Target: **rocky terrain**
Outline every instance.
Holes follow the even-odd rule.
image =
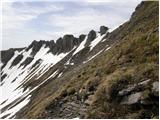
[[[133,118],[159,118],[159,22],[158,24],[159,15],[158,10],[160,5],[155,1],[146,1],[140,3],[136,8],[129,21],[123,24],[113,31],[108,33],[108,27],[104,26],[100,27],[99,31],[92,30],[86,35],[81,35],[77,38],[72,35],[65,35],[57,40],[46,41],[42,40],[38,41],[34,40],[29,46],[22,48],[14,48],[7,50],[1,52],[1,80],[0,87],[2,90],[2,99],[0,100],[1,118],[27,118],[31,119],[38,118],[48,119],[59,118],[119,118],[124,119]]]

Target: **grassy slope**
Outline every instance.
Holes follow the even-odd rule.
[[[122,88],[126,85],[130,84],[137,83],[146,79],[150,79],[153,81],[158,81],[158,60],[159,62],[158,56],[159,52],[158,39],[159,39],[158,32],[158,2],[145,2],[133,15],[130,22],[126,23],[126,26],[122,26],[123,31],[118,34],[122,34],[128,33],[123,37],[123,41],[112,47],[113,48],[99,59],[103,61],[95,60],[94,63],[105,73],[101,73],[103,77],[94,97],[94,101],[90,108],[88,112],[88,118],[123,118],[125,115],[135,111],[128,107],[119,105],[114,99],[116,99],[115,95],[117,90]],[[156,116],[157,113],[152,112],[153,116]],[[143,111],[139,108],[139,112]]]
[[[89,109],[86,117],[89,118],[119,118],[117,117],[123,118],[124,115],[130,113],[130,109],[124,106],[117,105],[114,101],[114,96],[112,93],[116,91],[121,88],[122,89],[126,85],[130,84],[137,83],[146,79],[150,79],[153,81],[158,81],[158,56],[159,52],[158,39],[159,39],[158,32],[158,2],[145,2],[138,7],[136,12],[132,16],[131,20],[112,33],[116,35],[115,39],[123,39],[116,44],[108,51],[104,54],[101,55],[95,59],[78,74],[82,76],[80,78],[76,79],[70,84],[70,88],[79,89],[84,88],[87,94],[88,89],[97,85],[98,85],[97,89],[95,93],[93,102]],[[99,79],[97,80],[97,71],[101,71],[98,74]],[[156,113],[153,113],[153,116],[156,115]],[[135,112],[134,110],[131,112]]]
[[[158,80],[158,56],[159,52],[158,48],[158,2],[144,2],[141,6],[137,8],[136,12],[131,17],[130,21],[124,24],[114,31],[113,32],[111,38],[120,40],[112,46],[112,48],[105,53],[100,55],[85,65],[80,67],[68,74],[63,78],[52,81],[39,89],[35,95],[33,95],[33,100],[27,107],[22,110],[23,112],[18,114],[20,117],[27,118],[39,118],[46,113],[46,106],[50,106],[52,102],[56,99],[60,98],[61,99],[64,94],[68,94],[67,99],[68,99],[76,93],[83,89],[85,91],[84,94],[88,92],[92,88],[95,93],[93,99],[93,103],[89,107],[85,118],[122,118],[124,114],[128,114],[136,111],[130,111],[130,109],[124,106],[125,107],[115,104],[113,92],[121,88],[125,87],[125,85],[136,83],[145,79],[149,78],[153,81]],[[157,113],[152,113],[155,115]]]

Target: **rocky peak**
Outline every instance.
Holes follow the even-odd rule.
[[[69,51],[74,47],[74,43],[75,39],[78,39],[76,38],[72,35],[64,35],[62,39],[61,36],[56,42],[56,48],[58,53],[64,52],[68,52]]]
[[[47,40],[38,40],[40,41],[35,40],[24,50],[26,51],[30,51],[28,50],[32,48],[32,53],[30,54],[34,57],[36,54],[41,48],[43,46],[47,48],[47,46],[50,50],[47,52],[52,52],[54,54],[59,54],[63,52],[64,53],[68,52],[73,49],[74,46],[77,46],[85,39],[86,35],[82,34],[77,38],[70,34],[67,34],[63,36],[56,40],[56,42],[53,40],[45,41]],[[88,33],[86,45],[87,46],[95,39],[97,35],[95,31],[93,30],[92,30]],[[108,29],[108,27],[102,26],[101,25],[100,30],[101,35],[105,33]]]
[[[73,42],[75,43],[73,44],[77,46],[78,45],[85,39],[86,35],[82,34],[77,38],[75,38]]]
[[[63,38],[65,40],[73,40],[75,37],[73,35],[67,34],[68,35],[64,35]]]
[[[39,51],[42,46],[47,44],[48,43],[44,40],[37,41],[35,40],[29,45],[30,46],[26,48],[26,52],[27,51],[31,48],[32,48],[32,53],[31,53],[33,56]]]
[[[79,41],[81,42],[85,39],[86,35],[82,34],[79,36]]]
[[[100,33],[101,35],[105,34],[108,30],[109,28],[105,26],[101,26],[100,29]]]
[[[93,41],[96,37],[96,32],[93,30],[91,30],[88,35],[88,39],[86,40]]]
[[[90,43],[91,42],[96,38],[96,32],[93,30],[91,30],[88,35],[87,41],[85,45],[88,46]]]
[[[61,44],[63,44],[63,48],[67,51],[70,51],[74,46],[74,41],[78,39],[76,38],[72,35],[64,35],[63,39],[63,43]]]
[[[1,61],[3,64],[2,68],[0,69],[2,69],[13,56],[15,51],[21,51],[26,48],[12,48],[10,49],[1,51]]]
[[[77,38],[70,34],[66,34],[68,35],[64,35],[64,36],[57,39],[56,42],[53,40],[48,41],[42,40],[38,41],[34,40],[29,46],[29,47],[26,48],[26,52],[27,51],[31,48],[32,48],[32,53],[30,53],[34,56],[40,49],[44,44],[46,48],[47,47],[48,47],[51,49],[47,52],[52,52],[54,54],[58,54],[63,52],[65,53],[70,51],[73,47],[78,45],[84,40],[85,36],[86,35],[80,35],[79,38]]]
[[[73,35],[64,35],[64,36],[61,43],[60,44],[60,45],[62,49],[61,53],[62,52],[67,52],[71,50],[73,48],[74,44],[73,43],[75,42],[73,42],[75,38],[74,37]]]

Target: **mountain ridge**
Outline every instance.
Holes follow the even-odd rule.
[[[1,103],[2,113],[1,117],[4,118],[75,118],[150,118],[158,118],[159,94],[158,96],[159,91],[157,86],[158,80],[158,56],[159,52],[158,47],[158,6],[159,8],[158,2],[145,1],[138,5],[130,20],[119,27],[110,33],[107,32],[108,28],[104,26],[100,27],[100,33],[92,30],[89,33],[80,43],[75,43],[70,45],[69,48],[65,48],[66,43],[64,42],[53,54],[48,45],[40,45],[44,42],[42,40],[39,46],[33,51],[33,44],[38,44],[34,42],[28,47],[28,51],[23,50],[18,52],[16,56],[12,58],[2,70],[1,75],[5,75],[1,84],[7,84],[6,80],[11,81],[10,85],[15,84],[15,86],[19,80],[21,84],[14,88],[21,91],[20,94],[13,102],[3,101]],[[13,79],[15,75],[8,75],[13,71],[17,71],[17,78]],[[64,37],[59,39],[61,44],[63,39],[65,40],[68,38]],[[19,109],[18,107],[19,103],[25,105]],[[14,98],[7,98],[11,101]],[[12,62],[18,57],[16,62]],[[15,94],[11,89],[11,94]],[[69,36],[69,38],[73,38],[73,36]],[[23,54],[23,58],[19,55]],[[12,111],[13,107],[16,111]]]

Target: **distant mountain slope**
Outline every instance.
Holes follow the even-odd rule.
[[[94,49],[106,34],[109,34],[106,27],[102,26],[102,30],[98,33],[93,30],[87,35],[80,35],[79,38],[76,38],[72,35],[66,35],[62,38],[59,38],[56,42],[52,41],[43,41],[45,40],[37,41],[33,41],[29,46],[25,48],[15,49],[10,49],[5,51],[1,51],[2,58],[1,61],[2,70],[1,71],[1,89],[6,92],[2,92],[1,106],[2,112],[1,117],[5,117],[10,118],[14,117],[15,113],[23,107],[30,101],[30,97],[32,97],[32,93],[46,82],[51,79],[58,78],[78,65],[83,64],[83,62],[87,63],[91,59],[96,56],[95,53],[97,54],[108,48],[108,46],[102,49],[98,48],[95,52]],[[94,53],[91,52],[94,51]]]
[[[7,51],[1,51],[2,56],[1,61],[2,70],[1,71],[1,84],[0,88],[4,91],[2,94],[2,98],[0,101],[0,108],[2,111],[0,117],[5,118],[85,118],[158,118],[159,108],[159,91],[158,87],[159,83],[158,76],[159,57],[158,59],[159,51],[158,41],[159,37],[158,10],[159,6],[158,2],[145,1],[138,5],[135,11],[132,15],[129,21],[125,23],[111,33],[108,32],[108,28],[102,25],[99,32],[91,30],[88,35],[82,35],[76,38],[72,35],[66,35],[62,38],[59,38],[56,42],[52,41],[33,41],[28,47],[20,49],[11,49]]]

